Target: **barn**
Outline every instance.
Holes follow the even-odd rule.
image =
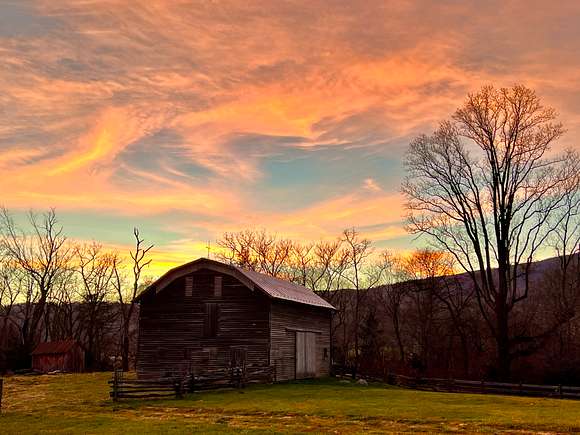
[[[70,372],[82,372],[84,368],[84,352],[78,342],[74,340],[44,342],[39,344],[32,353],[32,369],[44,373],[55,371]]]
[[[270,369],[270,375],[257,381],[280,381],[328,376],[331,368],[330,339],[331,318],[334,307],[306,287],[218,261],[202,258],[172,269],[137,296],[140,305],[137,371],[139,377],[146,378],[191,374],[198,375],[241,366],[249,372],[251,368],[266,367]]]

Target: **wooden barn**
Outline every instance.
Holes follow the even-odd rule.
[[[84,369],[84,352],[78,342],[74,340],[59,341],[45,342],[39,344],[32,353],[32,368],[37,371],[46,373],[54,371],[71,372],[82,372]]]
[[[330,336],[332,305],[307,288],[287,281],[212,260],[202,258],[170,270],[136,297],[140,303],[137,369],[139,377],[179,376],[185,374],[201,375],[243,365],[245,369],[264,367],[270,368],[270,375],[257,381],[278,381],[328,376],[330,369]]]

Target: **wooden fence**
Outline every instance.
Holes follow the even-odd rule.
[[[157,398],[170,397],[181,398],[185,394],[199,391],[222,388],[242,388],[248,384],[263,382],[271,382],[274,378],[274,368],[269,366],[252,366],[243,368],[229,368],[205,373],[201,375],[187,375],[175,377],[168,377],[153,379],[126,379],[121,369],[114,372],[113,379],[109,381],[111,388],[110,397],[115,401],[125,398]]]
[[[421,378],[390,374],[387,378],[388,383],[394,385],[421,390],[448,392],[457,392],[489,394],[500,394],[545,397],[575,399],[580,399],[580,387],[575,387],[559,385],[541,385],[521,383],[506,383],[498,382],[448,379],[436,378]]]
[[[112,380],[108,381],[111,387],[110,397],[115,401],[124,398],[145,398],[168,397],[174,396],[178,398],[182,397],[184,388],[182,379],[178,378],[144,379],[126,379],[122,370],[115,370]]]

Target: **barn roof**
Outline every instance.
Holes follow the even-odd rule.
[[[135,299],[139,299],[145,294],[151,291],[159,292],[176,279],[201,269],[207,269],[216,271],[233,276],[238,279],[251,289],[257,288],[273,299],[283,300],[330,309],[335,309],[332,305],[316,294],[311,290],[301,285],[236,266],[204,258],[201,258],[196,260],[174,268],[169,271],[139,294]]]
[[[32,353],[32,355],[59,354],[65,353],[71,350],[78,343],[74,340],[64,340],[62,341],[57,341],[45,342],[39,343]]]

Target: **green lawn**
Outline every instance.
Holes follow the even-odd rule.
[[[566,400],[423,392],[401,389],[378,384],[367,386],[341,383],[331,380],[248,387],[244,390],[216,391],[193,395],[181,400],[124,401],[114,404],[108,399],[107,373],[92,374],[16,377],[6,378],[2,414],[0,418],[0,433],[37,433],[42,432],[89,433],[213,433],[236,432],[258,433],[285,432],[315,432],[349,433],[366,431],[375,432],[503,432],[580,432],[580,402]]]

